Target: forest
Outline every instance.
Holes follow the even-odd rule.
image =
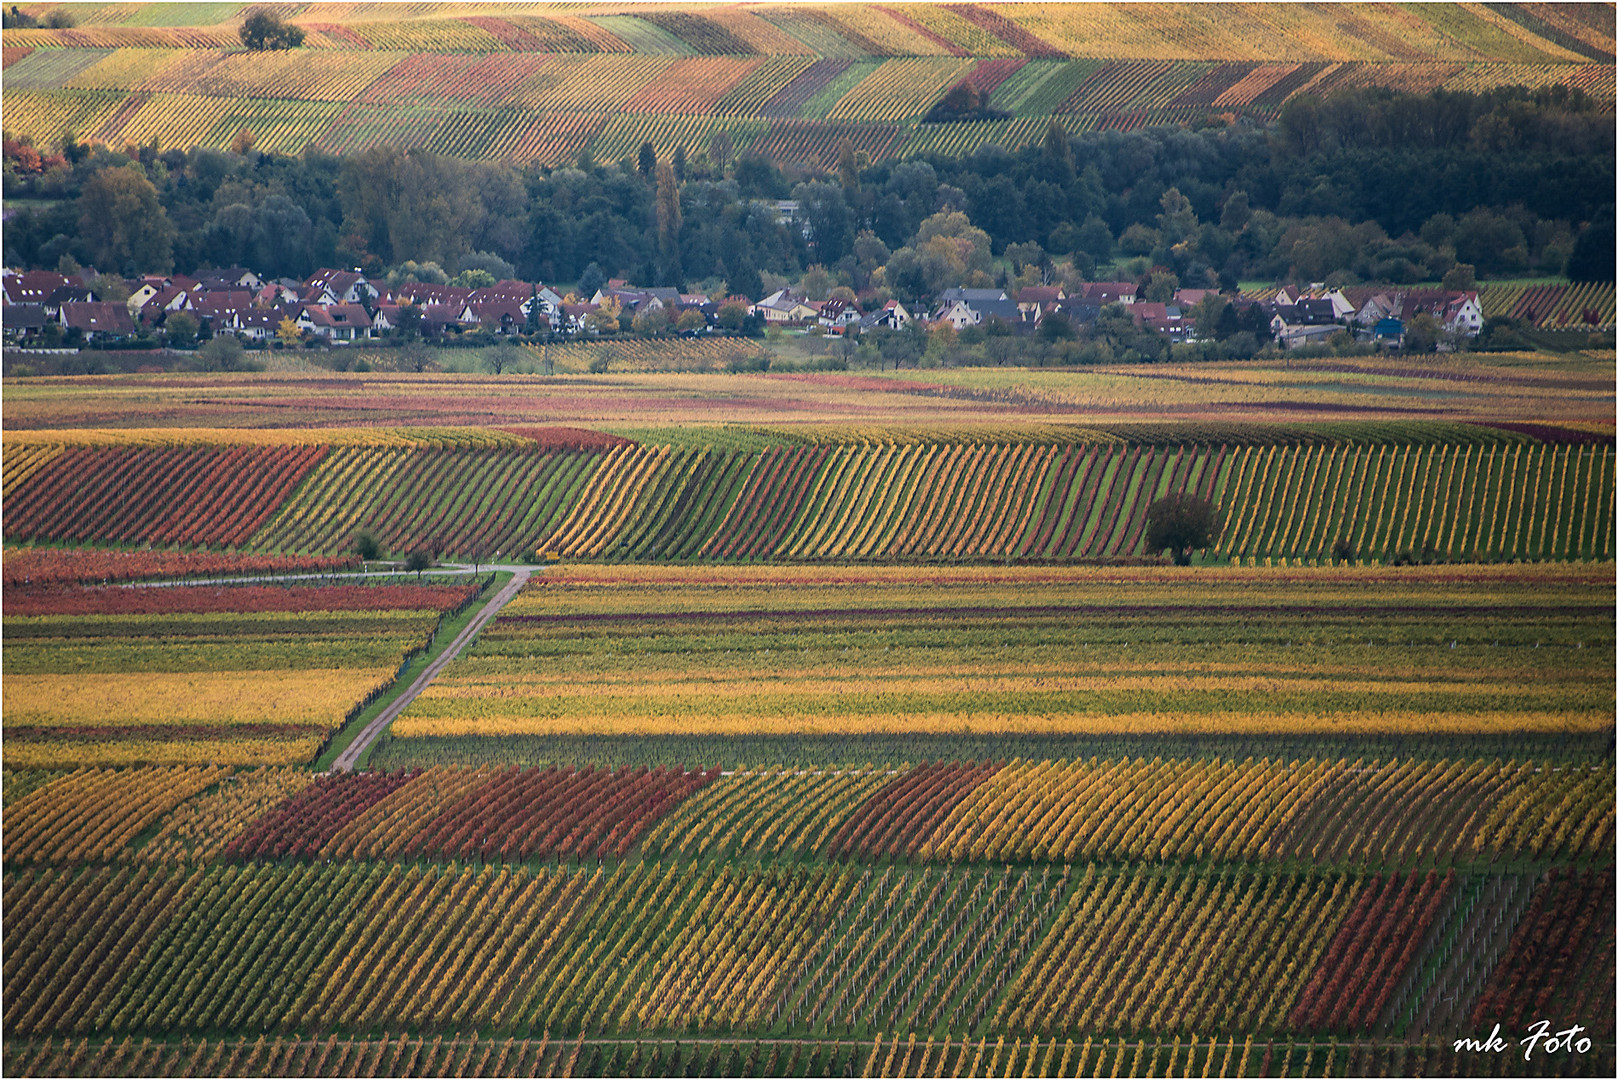
[[[914,301],[955,283],[1005,284],[1008,274],[1048,280],[1053,257],[1071,260],[1070,275],[1166,269],[1185,287],[1233,286],[1237,279],[1409,283],[1437,280],[1462,265],[1480,278],[1567,274],[1576,280],[1613,279],[1613,119],[1578,89],[1419,94],[1373,89],[1290,100],[1275,123],[1095,132],[1070,137],[1054,120],[1039,143],[1013,154],[991,144],[964,158],[933,156],[873,164],[847,146],[835,171],[822,173],[730,151],[723,138],[660,162],[649,146],[617,163],[582,158],[569,168],[518,168],[384,147],[345,157],[259,153],[247,138],[234,150],[95,146],[68,136],[61,147],[37,148],[7,139],[5,263],[18,269],[86,265],[108,273],[177,272],[240,264],[267,276],[303,277],[318,266],[356,266],[376,275],[409,262],[584,286],[615,276],[647,284],[718,284],[753,298],[822,266],[825,284]],[[957,210],[967,219],[940,236],[922,223]],[[776,202],[796,200],[802,221],[782,221]]]

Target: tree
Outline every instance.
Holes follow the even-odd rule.
[[[484,351],[483,359],[494,374],[501,375],[507,367],[514,367],[523,359],[523,351],[514,341],[503,340]]]
[[[680,235],[683,224],[678,185],[672,168],[666,164],[657,165],[656,212],[660,252],[664,280],[670,284],[678,284],[681,278]]]
[[[222,333],[214,337],[200,348],[197,355],[203,362],[207,370],[235,371],[243,367],[244,349],[240,341],[232,335]]]
[[[356,533],[353,539],[353,548],[363,561],[374,561],[383,557],[383,550],[376,534],[368,529],[363,529]]]
[[[1476,288],[1476,280],[1475,267],[1465,263],[1457,263],[1443,275],[1442,282],[1444,288],[1449,290],[1468,291]]]
[[[748,317],[748,310],[746,306],[736,301],[730,301],[720,305],[716,314],[718,325],[723,329],[733,333],[741,330]]]
[[[652,143],[644,142],[639,149],[637,157],[637,171],[648,181],[653,181],[657,168],[656,153]]]
[[[857,160],[851,140],[846,136],[840,140],[838,147],[838,168],[839,182],[846,192],[857,192],[859,188],[859,181]]]
[[[432,553],[423,548],[418,547],[410,552],[406,561],[405,568],[407,572],[415,572],[420,580],[422,572],[434,565],[434,557]]]
[[[244,46],[255,51],[290,49],[301,46],[306,36],[301,28],[286,23],[272,12],[264,9],[255,9],[245,19],[240,31],[240,38]]]
[[[106,270],[115,269],[131,274],[144,271],[167,272],[173,265],[173,245],[176,233],[154,187],[139,164],[131,163],[122,167],[100,169],[84,186],[79,202],[81,235],[89,246],[95,264]]]
[[[169,314],[164,321],[164,331],[169,346],[184,348],[195,343],[200,327],[196,318],[183,310]]]
[[[493,275],[486,270],[481,268],[465,269],[449,281],[453,287],[476,289],[490,288],[497,283]]]
[[[295,321],[290,316],[284,316],[278,324],[277,335],[284,347],[290,348],[295,346],[301,342],[302,334]]]
[[[1565,268],[1567,276],[1575,282],[1612,281],[1615,275],[1615,228],[1614,219],[1610,211],[1583,229],[1576,239]]]
[[[1212,502],[1186,492],[1179,492],[1155,501],[1148,508],[1147,550],[1155,553],[1169,548],[1175,565],[1189,565],[1193,550],[1211,547],[1221,527],[1221,510]]]
[[[704,330],[707,325],[706,319],[701,311],[694,307],[683,310],[675,324],[676,329],[683,333]]]

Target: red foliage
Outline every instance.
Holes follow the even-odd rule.
[[[43,467],[10,496],[6,507],[5,534],[8,539],[232,546],[242,545],[270,516],[329,449],[323,446],[237,447],[210,448],[83,448],[66,451]]]
[[[978,785],[996,773],[1000,766],[992,763],[942,763],[922,765],[903,774],[868,797],[847,820],[832,841],[831,854],[876,857],[884,855],[914,855],[960,801]]]
[[[150,551],[38,548],[7,551],[4,555],[3,579],[6,587],[50,586],[203,576],[288,574],[315,573],[358,568],[358,557],[256,555],[213,552]]]
[[[376,773],[340,774],[322,776],[310,787],[285,801],[226,846],[221,855],[225,860],[259,858],[305,858],[314,856],[343,826],[417,775],[417,771],[404,771],[396,774]]]
[[[1614,878],[1612,870],[1587,870],[1578,875],[1556,867],[1538,887],[1499,964],[1492,973],[1472,1013],[1472,1025],[1498,1023],[1509,1030],[1551,1015],[1583,1020],[1585,1016],[1551,1009],[1554,999],[1583,998],[1592,979],[1600,979],[1607,992],[1611,989],[1612,912],[1614,905]],[[1608,959],[1605,974],[1588,960],[1604,952]],[[1603,1022],[1610,1022],[1611,1012],[1608,1008]]]
[[[1288,1019],[1293,1028],[1334,1030],[1351,1029],[1367,1030],[1375,1023],[1418,952],[1455,883],[1453,870],[1441,880],[1433,870],[1423,878],[1413,871],[1407,878],[1373,879],[1361,894],[1355,906],[1342,923]]]
[[[610,771],[593,767],[566,771],[553,767],[542,770],[507,769],[428,820],[405,847],[404,854],[450,857],[580,857],[625,854],[648,828],[682,800],[717,777],[718,771],[685,772],[666,768]]]
[[[48,615],[164,615],[169,614],[399,610],[449,610],[477,594],[476,584],[461,586],[432,586],[398,585],[295,586],[263,585],[79,588],[50,589],[25,592],[7,589],[3,610],[7,616]]]

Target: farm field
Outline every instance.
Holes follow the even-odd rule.
[[[308,764],[347,717],[387,686],[407,656],[425,645],[442,613],[470,600],[468,585],[241,585],[162,588],[8,583],[5,598],[4,763],[7,768],[102,768],[146,764],[218,766]],[[88,778],[84,798],[124,797]]]
[[[646,432],[644,441],[574,429],[512,429],[491,440],[462,441],[418,431],[410,440],[356,431],[306,433],[314,445],[244,443],[229,431],[153,432],[154,446],[137,433],[28,433],[8,440],[6,541],[13,543],[126,545],[252,551],[262,558],[339,559],[363,529],[396,554],[421,549],[486,562],[500,557],[629,562],[897,563],[1127,561],[1157,557],[1146,549],[1147,507],[1169,492],[1192,491],[1220,506],[1224,520],[1204,557],[1219,561],[1480,561],[1612,558],[1613,447],[1597,430],[1533,423],[1411,425],[1362,423],[1308,426],[1229,424],[963,427],[930,431],[913,427],[725,428]]]
[[[7,1075],[1109,1076],[1606,1075],[1614,1066],[1615,609],[1611,360],[1500,357],[1403,362],[765,375],[366,376],[317,374],[8,380],[4,488],[3,1069]],[[360,529],[397,556],[419,547],[486,563],[534,559],[527,585],[413,698],[354,773],[314,771],[462,624],[488,577],[353,576]],[[1205,492],[1224,512],[1214,545],[1180,568],[1145,550],[1146,506],[1166,491]],[[1518,1042],[1538,1018],[1583,1028],[1586,1050],[1523,1060]],[[690,25],[630,27],[619,14],[568,17],[674,56]],[[906,18],[940,36],[984,25],[953,7]],[[1509,1053],[1454,1050],[1500,1023]]]
[[[1240,738],[1270,737],[1558,734],[1574,739],[1607,731],[1613,706],[1610,673],[1612,586],[1607,568],[1566,566],[1271,570],[1209,568],[1190,579],[1161,568],[566,568],[550,571],[506,608],[497,622],[404,712],[374,760],[387,768],[461,762],[550,763],[592,745],[616,764],[666,763],[671,752],[698,761],[731,739],[740,743],[728,765],[756,760],[847,766],[902,747],[917,760],[962,756],[952,743],[995,745],[1029,758],[1087,756],[1084,745],[1141,736]]]
[[[1083,426],[1160,422],[1314,424],[1354,421],[1554,421],[1612,428],[1613,360],[1536,354],[1475,355],[1422,361],[1370,358],[1298,362],[1127,365],[1072,369],[906,369],[900,372],[740,374],[667,373],[528,375],[297,373],[96,376],[5,380],[8,448],[17,438],[50,443],[50,433],[62,429],[213,428],[272,430],[367,427],[467,427],[481,430],[563,424],[640,429],[745,424],[773,427],[860,426],[876,437],[885,427],[1060,424]]]
[[[843,137],[876,160],[940,151],[965,152],[991,141],[1013,150],[1040,137],[1046,118],[1057,115],[1072,133],[1245,115],[1271,120],[1289,97],[1347,87],[1477,91],[1511,84],[1577,86],[1612,107],[1612,15],[1600,5],[1421,6],[1327,5],[1281,12],[1262,4],[1228,5],[1217,19],[1197,6],[939,4],[626,8],[615,5],[314,5],[287,16],[307,33],[303,48],[280,55],[242,52],[236,35],[246,4],[168,6],[85,4],[72,29],[13,29],[5,38],[7,129],[52,144],[67,130],[105,143],[227,147],[243,128],[254,132],[260,148],[298,154],[305,146],[346,154],[382,144],[419,147],[456,156],[559,166],[589,147],[598,159],[615,158],[650,140],[661,157],[681,144],[695,150],[722,125],[738,151],[758,150],[785,162],[829,166]],[[926,119],[932,106],[963,81],[976,86],[1004,118],[955,122]]]

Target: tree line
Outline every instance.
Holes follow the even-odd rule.
[[[623,276],[642,284],[721,283],[753,298],[819,268],[828,284],[918,301],[943,285],[1051,276],[1054,260],[1078,276],[1159,271],[1185,286],[1213,286],[1241,279],[1405,283],[1439,279],[1461,265],[1481,277],[1568,273],[1581,280],[1613,277],[1613,118],[1581,92],[1559,88],[1420,95],[1372,89],[1289,102],[1277,121],[1068,135],[1054,120],[1040,142],[1013,153],[991,144],[968,156],[869,162],[846,145],[835,168],[819,171],[735,151],[726,137],[660,161],[649,145],[621,162],[597,162],[588,151],[567,168],[520,168],[385,147],[339,158],[310,149],[296,156],[256,152],[247,133],[232,151],[147,146],[119,151],[65,137],[58,158],[7,140],[5,195],[32,200],[9,221],[4,240],[6,265],[54,268],[68,260],[125,275],[243,264],[269,276],[303,277],[319,266],[359,266],[376,275],[410,262],[563,283]],[[797,200],[802,220],[782,221],[775,200]],[[954,221],[942,236],[925,222]]]

